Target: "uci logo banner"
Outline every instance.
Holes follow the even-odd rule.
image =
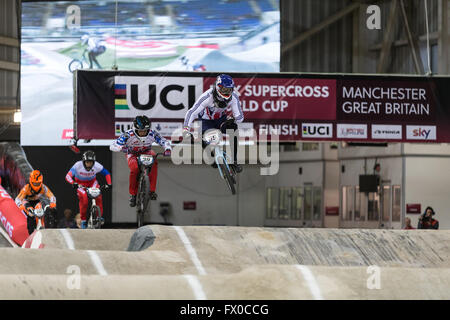
[[[114,76],[114,100],[115,118],[134,118],[135,116],[144,114],[151,118],[172,118],[183,119],[187,111],[195,102],[197,97],[201,95],[203,91],[203,77],[172,77],[150,76],[143,77],[133,76]]]
[[[330,122],[329,124],[323,123],[303,123],[302,126],[302,137],[307,138],[312,138],[316,137],[323,138],[331,138],[333,135],[333,126]]]

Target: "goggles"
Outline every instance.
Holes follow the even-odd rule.
[[[226,97],[229,97],[231,94],[233,90],[233,88],[229,88],[222,86],[218,85],[220,94]]]
[[[139,137],[144,137],[148,135],[149,130],[147,129],[143,129],[145,130],[136,130],[137,135],[141,136]]]

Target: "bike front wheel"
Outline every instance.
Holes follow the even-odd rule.
[[[221,163],[223,164],[219,164],[223,174],[225,180],[228,187],[233,195],[236,193],[235,186],[235,181],[230,171],[226,165],[227,164]]]
[[[90,213],[89,223],[88,227],[92,229],[100,229],[101,227],[101,221],[100,216],[101,218],[100,208],[97,206],[93,206],[91,209],[91,215]]]
[[[83,62],[81,60],[77,59],[73,59],[69,64],[69,66],[68,67],[70,72],[72,73],[76,70],[81,69],[83,69]]]
[[[145,173],[141,173],[139,177],[138,190],[136,202],[137,214],[137,220],[138,228],[144,225],[144,216],[147,209],[148,202],[149,200],[146,189],[147,189],[147,186],[145,177]]]

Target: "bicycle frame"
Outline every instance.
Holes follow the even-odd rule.
[[[92,228],[94,225],[93,216],[91,211],[89,217],[89,221],[88,226],[90,225]],[[90,206],[92,212],[92,210],[92,208],[97,205],[96,204],[95,198],[91,198],[91,206]],[[88,207],[89,209],[89,204]]]
[[[219,170],[219,172],[222,178],[224,178],[224,174],[219,164],[222,163],[224,163],[229,171],[231,172],[231,170],[227,160],[226,159],[226,154],[217,144],[214,148],[214,152],[215,156],[214,158]]]
[[[91,198],[91,207],[94,206],[96,206],[96,198]]]
[[[39,230],[47,228],[45,219],[46,215],[46,211],[48,206],[47,204],[44,208],[42,202],[38,202],[33,208],[33,219],[34,217],[36,223],[36,227],[35,230]],[[23,213],[27,214],[26,212]]]
[[[91,196],[89,189],[93,188],[95,187],[88,187],[82,186],[82,187],[86,192],[88,199],[88,207],[86,207],[90,210],[87,210],[86,214],[90,213],[89,214],[88,226],[91,226],[91,228],[94,228],[94,223],[92,214],[92,210],[94,207],[98,207],[99,212],[97,213],[99,214],[98,219],[100,218],[100,209],[97,205],[96,202],[96,198],[98,198],[102,193],[102,188],[95,188],[97,189],[101,190],[100,191],[99,195],[95,197]],[[99,220],[98,223],[100,224]],[[89,204],[90,201],[90,206]]]
[[[41,207],[40,209],[35,209],[34,211],[35,211],[36,226],[36,230],[46,229],[45,222],[44,218],[45,214],[44,211]],[[38,215],[37,212],[37,210],[43,211],[42,212],[42,213]]]
[[[228,163],[227,158],[227,154],[219,146],[221,134],[219,130],[215,130],[208,133],[204,136],[204,140],[209,144],[214,145],[214,159],[220,174],[221,178],[225,180],[232,194],[235,194],[235,186],[236,182],[235,177],[235,172]],[[225,168],[226,172],[223,171]],[[224,168],[221,166],[224,165]]]
[[[137,156],[139,171],[137,178],[138,187],[136,208],[138,227],[144,226],[144,217],[145,213],[149,210],[149,204],[148,206],[150,200],[146,190],[141,190],[141,180],[146,178],[151,171],[156,160],[158,156],[163,153],[157,153],[154,155],[150,155],[142,154]],[[145,163],[141,163],[140,157],[144,155],[153,157],[151,164],[146,165]],[[144,185],[145,185],[145,180],[143,181]]]
[[[140,156],[145,154],[142,154],[137,157],[138,161],[139,172],[138,177],[138,181],[141,174],[147,175],[150,173],[153,166],[156,161],[156,158],[163,153],[158,153],[154,155],[149,155],[153,157],[153,160],[151,164],[150,165],[146,165],[140,161]]]

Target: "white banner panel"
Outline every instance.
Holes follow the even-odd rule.
[[[366,139],[367,137],[367,125],[357,124],[337,124],[337,137],[340,138],[362,139]]]
[[[371,128],[372,139],[402,139],[402,126],[400,125],[372,125]]]
[[[144,114],[150,118],[156,118],[183,119],[188,109],[186,102],[191,103],[195,102],[196,98],[203,93],[203,77],[155,77],[119,76],[114,77],[116,94],[115,99],[115,118],[132,118]]]
[[[407,135],[406,139],[419,140],[436,140],[437,137],[436,132],[436,126],[407,126],[407,131],[406,129]]]

